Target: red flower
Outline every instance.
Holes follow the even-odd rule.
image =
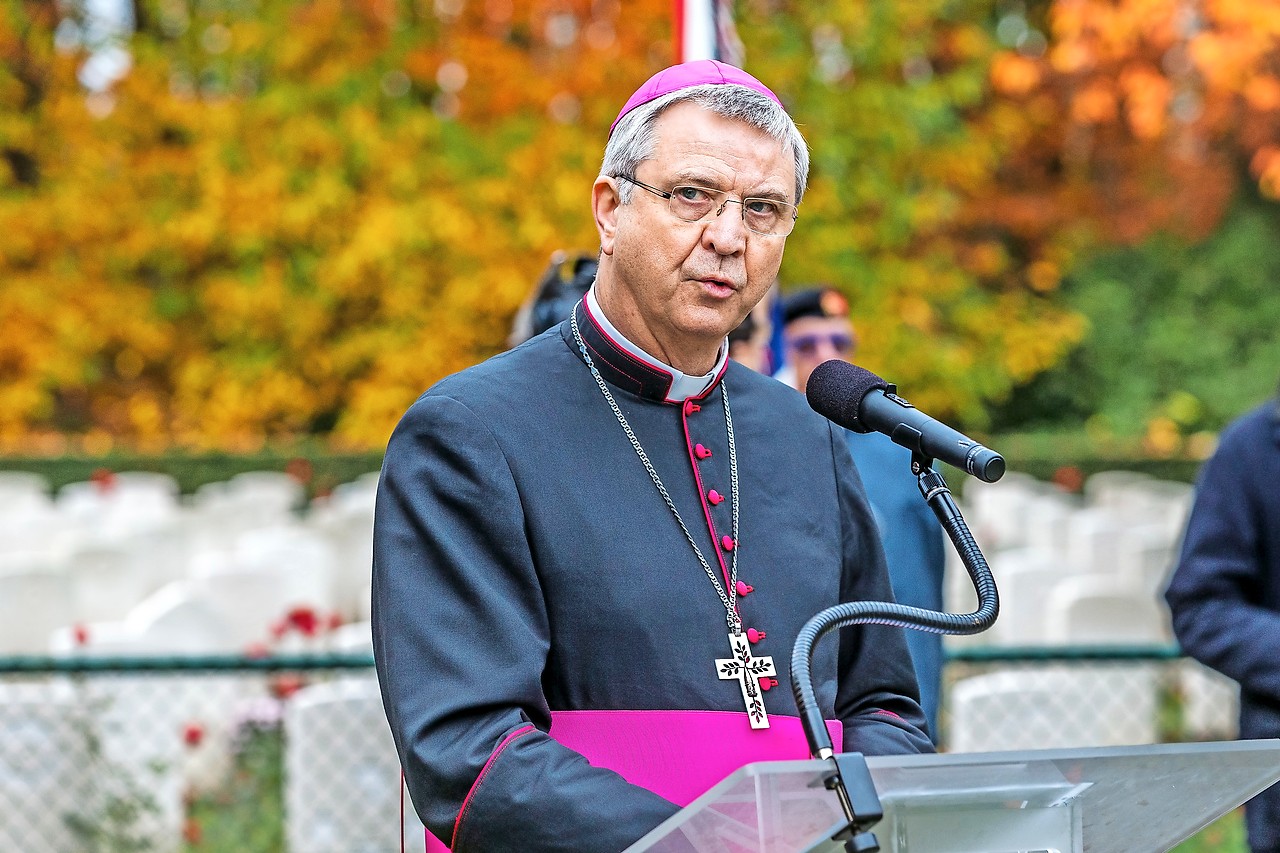
[[[183,729],[183,741],[188,748],[197,748],[202,742],[204,735],[204,728],[202,724],[195,721],[187,723]]]
[[[316,635],[319,627],[319,618],[312,607],[303,606],[291,609],[286,616],[285,620],[289,627],[296,629],[305,636],[312,637]]]
[[[277,699],[286,700],[303,687],[305,684],[301,676],[293,673],[284,673],[275,677],[271,684],[271,692]]]
[[[89,632],[87,626],[81,623],[78,623],[73,626],[73,637],[74,641],[77,646],[84,646],[88,644],[89,638]]]
[[[90,477],[90,481],[95,484],[99,492],[106,493],[114,489],[117,483],[117,479],[114,472],[104,467],[95,468]]]
[[[300,457],[296,457],[289,460],[286,464],[285,469],[286,473],[299,483],[305,485],[311,482],[314,474],[314,469],[312,464],[309,460]]]
[[[1061,488],[1072,493],[1078,493],[1082,491],[1085,479],[1084,473],[1077,467],[1073,465],[1067,465],[1058,468],[1052,475],[1052,481]]]

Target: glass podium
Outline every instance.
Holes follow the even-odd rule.
[[[1280,740],[1243,741],[989,753],[869,757],[866,761],[884,810],[884,818],[872,828],[883,853],[1140,853],[1169,849],[1280,779]],[[830,761],[759,762],[739,769],[629,848],[626,853],[841,853],[843,844],[829,839],[846,824],[835,794],[823,785],[832,768]]]

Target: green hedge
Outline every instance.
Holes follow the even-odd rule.
[[[1086,477],[1098,472],[1114,470],[1129,470],[1147,474],[1158,479],[1193,483],[1202,463],[1198,460],[1174,459],[1146,459],[1088,457],[1078,458],[1046,459],[1042,458],[1020,459],[1015,458],[1007,459],[1009,470],[1025,473],[1042,480],[1053,480],[1056,472],[1065,467],[1075,467]]]
[[[136,471],[167,473],[175,478],[184,495],[207,483],[224,481],[236,474],[251,471],[294,471],[307,486],[309,498],[324,493],[338,485],[380,468],[382,453],[338,454],[320,451],[301,450],[295,452],[269,451],[253,454],[229,454],[225,453],[144,455],[112,454],[99,457],[0,457],[0,470],[28,471],[44,476],[55,491],[68,483],[86,481],[103,470],[115,472]]]
[[[223,481],[238,473],[250,471],[279,471],[303,469],[309,497],[324,493],[338,485],[379,469],[382,461],[381,452],[338,454],[320,451],[266,452],[246,455],[230,454],[169,454],[152,456],[119,454],[96,457],[0,457],[0,470],[28,471],[44,476],[55,491],[68,483],[88,480],[101,471],[143,471],[167,473],[176,479],[183,493],[189,494],[205,483]],[[1067,453],[1051,458],[1021,455],[1016,445],[1007,448],[996,438],[989,443],[1006,456],[1009,470],[1028,474],[1042,480],[1051,480],[1062,467],[1073,466],[1085,476],[1108,470],[1130,470],[1143,472],[1160,479],[1192,483],[1201,464],[1199,460],[1107,457]],[[953,491],[962,495],[966,477],[954,468],[942,467],[943,474]]]

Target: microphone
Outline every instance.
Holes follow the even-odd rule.
[[[947,463],[985,482],[995,482],[1003,476],[1007,467],[1002,456],[921,412],[896,394],[896,387],[862,367],[834,359],[820,364],[812,373],[807,383],[806,396],[813,409],[837,424],[857,433],[879,432],[888,436],[896,443],[918,453]]]

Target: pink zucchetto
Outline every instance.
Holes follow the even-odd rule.
[[[743,70],[716,60],[702,59],[687,62],[669,67],[653,75],[629,98],[610,127],[610,134],[624,116],[635,108],[668,94],[686,88],[708,84],[736,84],[759,92],[781,106],[781,102],[775,94],[757,79]]]

